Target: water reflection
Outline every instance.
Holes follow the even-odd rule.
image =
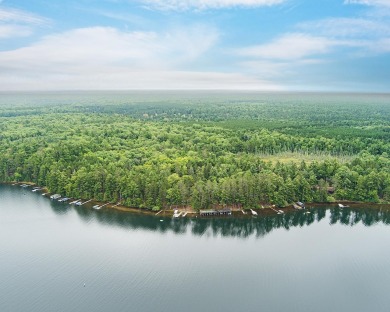
[[[328,216],[330,225],[339,224],[351,226],[361,223],[368,227],[379,223],[390,224],[390,211],[372,207],[368,208],[312,208],[308,214],[306,211],[295,211],[280,215],[265,216],[261,216],[254,218],[242,217],[198,218],[177,218],[154,216],[129,213],[106,209],[98,211],[85,207],[74,207],[78,215],[84,222],[89,223],[92,221],[96,221],[104,225],[117,226],[125,229],[134,230],[140,229],[164,233],[169,231],[178,234],[186,233],[188,231],[195,235],[201,236],[205,235],[238,237],[243,238],[251,236],[262,237],[277,229],[283,229],[288,230],[295,227],[304,227],[320,221]],[[57,213],[60,211],[69,211],[68,208],[59,209],[57,204],[52,204],[51,207]]]
[[[97,222],[103,225],[114,227],[120,227],[127,230],[143,230],[156,231],[162,233],[172,232],[177,234],[181,234],[189,232],[198,236],[207,235],[245,238],[250,236],[263,237],[274,230],[281,229],[288,230],[295,227],[302,227],[317,223],[326,217],[331,225],[340,224],[347,226],[353,226],[357,224],[362,224],[366,226],[370,226],[380,223],[390,225],[390,209],[381,208],[377,206],[358,208],[349,208],[327,207],[311,208],[309,214],[304,211],[294,211],[279,215],[259,216],[255,218],[241,216],[237,217],[205,218],[180,218],[174,219],[170,217],[137,214],[118,211],[109,209],[95,210],[90,207],[78,206],[73,206],[66,203],[62,203],[45,199],[44,201],[56,215],[74,214],[85,223]],[[42,196],[36,193],[32,193],[22,189],[1,185],[0,189],[7,189],[10,195],[16,197],[22,194],[25,201],[32,200],[38,200],[42,202]]]

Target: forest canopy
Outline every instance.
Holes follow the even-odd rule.
[[[246,208],[255,208],[265,204],[273,204],[282,207],[298,200],[308,202],[331,202],[338,200],[373,202],[390,202],[390,95],[306,94],[162,93],[120,93],[95,93],[1,94],[0,107],[0,182],[28,181],[47,187],[50,191],[77,198],[91,198],[102,201],[121,202],[126,206],[156,209],[173,206],[191,206],[196,209],[212,207],[237,205]]]

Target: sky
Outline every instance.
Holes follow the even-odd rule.
[[[386,92],[390,92],[390,0],[181,0],[0,0],[0,91],[37,90],[98,90],[191,89],[282,91]]]

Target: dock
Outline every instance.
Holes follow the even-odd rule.
[[[155,215],[161,214],[160,213],[164,210],[159,210],[161,211],[158,211]]]
[[[206,210],[199,210],[200,216],[213,216],[226,215],[230,215],[232,214],[232,210],[229,208],[225,208],[227,209],[217,210],[210,209]]]
[[[184,212],[182,216],[183,217],[185,217],[188,213],[189,212]]]
[[[177,211],[179,210],[174,210],[173,218],[177,218],[181,216],[182,212]]]
[[[99,210],[105,206],[109,204],[110,203],[107,203],[100,206],[98,205],[95,205],[91,208]]]
[[[89,200],[88,200],[84,202],[79,202],[75,203],[76,205],[81,206],[93,200],[91,199]]]
[[[284,212],[285,211],[275,209],[272,207],[269,208],[271,209],[277,213],[278,214],[283,214]]]

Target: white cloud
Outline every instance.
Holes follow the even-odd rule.
[[[31,28],[26,26],[16,25],[1,25],[0,23],[0,39],[6,38],[19,37],[29,36],[32,32]]]
[[[56,74],[38,73],[23,75],[9,75],[6,77],[0,74],[0,80],[1,90],[13,91],[20,90],[151,90],[214,90],[218,89],[231,90],[265,90],[270,91],[283,90],[283,88],[277,84],[255,78],[250,76],[237,73],[204,72],[192,71],[130,71],[126,69],[121,70],[109,68],[105,69],[100,68],[97,72],[91,71],[89,72]]]
[[[49,20],[45,18],[39,16],[25,11],[9,8],[0,7],[0,39],[3,39],[28,36],[32,34],[35,27],[41,26],[49,24]]]
[[[238,54],[242,56],[255,58],[268,59],[291,60],[304,58],[310,56],[323,54],[329,52],[336,43],[332,40],[324,37],[317,37],[300,33],[291,33],[278,38],[271,42],[266,44],[247,47],[239,50]]]
[[[287,0],[139,0],[142,2],[151,7],[163,10],[180,10],[178,11],[194,9],[197,10],[216,9],[238,7],[251,7],[270,6],[280,4]]]
[[[31,46],[9,51],[0,52],[0,89],[5,90],[22,90],[43,89],[47,90],[68,89],[212,89],[218,88],[239,89],[247,88],[252,89],[276,89],[277,85],[240,74],[181,70],[182,67],[190,67],[191,62],[195,62],[211,49],[218,38],[218,32],[208,27],[198,25],[167,32],[123,32],[114,28],[98,27],[77,29],[59,34],[48,36]]]
[[[49,20],[45,18],[35,14],[21,10],[11,8],[7,8],[3,7],[4,8],[0,8],[0,22],[5,22],[20,23],[24,24],[37,25],[48,24]]]
[[[164,33],[148,32],[123,32],[111,27],[94,27],[77,29],[62,33],[48,36],[31,46],[0,53],[0,62],[16,68],[22,68],[26,66],[41,69],[49,67],[53,69],[57,66],[63,70],[71,69],[63,65],[82,68],[90,66],[108,65],[125,66],[131,66],[135,68],[164,68],[193,60],[209,49],[218,39],[218,33],[212,29],[200,26],[194,26]]]
[[[356,4],[374,6],[390,6],[390,0],[345,0],[344,3],[345,4]]]
[[[379,36],[387,36],[390,32],[390,24],[377,19],[367,18],[329,18],[315,21],[304,22],[297,25],[297,29],[310,33],[314,33],[318,35],[336,38],[347,37],[364,37],[375,38]]]

